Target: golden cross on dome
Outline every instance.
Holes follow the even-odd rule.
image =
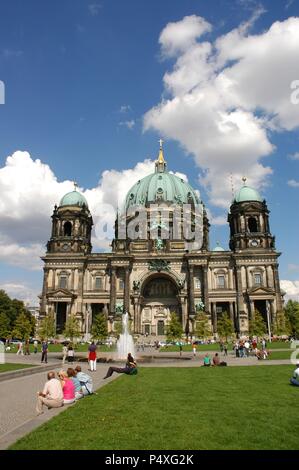
[[[74,186],[74,190],[77,191],[78,183],[75,181],[73,182]]]
[[[244,175],[242,178],[242,180],[245,186],[247,179]]]
[[[161,138],[160,138],[158,142],[159,142],[160,146],[160,148],[161,150],[164,142]]]

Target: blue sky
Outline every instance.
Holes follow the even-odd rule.
[[[299,16],[298,1],[290,1],[212,0],[208,2],[199,0],[108,0],[65,0],[41,1],[2,0],[0,8],[0,80],[4,82],[6,90],[5,104],[0,106],[0,170],[7,165],[6,158],[18,151],[27,151],[33,160],[40,159],[42,163],[48,165],[59,182],[76,180],[82,189],[96,188],[103,171],[132,169],[146,158],[156,158],[159,137],[163,135],[165,142],[165,153],[170,169],[186,174],[191,184],[201,192],[202,198],[215,217],[224,217],[226,211],[223,205],[215,203],[215,199],[226,196],[217,194],[213,188],[213,174],[201,185],[197,176],[209,168],[206,162],[202,163],[199,149],[180,138],[176,138],[175,126],[170,128],[155,117],[145,126],[145,114],[162,103],[162,99],[174,99],[175,93],[166,88],[163,79],[164,74],[174,72],[176,60],[184,60],[186,50],[181,49],[174,55],[162,51],[165,44],[158,41],[162,31],[171,23],[181,22],[185,17],[203,18],[213,28],[195,41],[207,41],[215,47],[216,41],[256,15],[246,34],[254,37],[263,35],[274,22],[285,22],[288,18]],[[263,166],[272,168],[273,174],[266,176],[252,176],[250,182],[260,182],[271,212],[271,228],[277,239],[277,248],[283,252],[280,263],[281,279],[297,282],[299,278],[299,264],[297,244],[298,222],[298,176],[299,160],[288,157],[299,151],[298,128],[296,123],[288,126],[285,122],[276,129],[267,124],[265,132],[269,142],[276,148],[255,157]],[[38,221],[27,220],[18,213],[18,204],[14,198],[15,187],[13,183],[9,188],[3,186],[5,194],[3,205],[14,199],[14,210],[10,217],[8,206],[0,214],[0,251],[2,234],[3,246],[11,244],[11,250],[0,258],[0,284],[22,296],[41,290],[42,272],[24,263],[18,266],[12,252],[14,245],[22,255],[28,244],[44,244],[48,239],[38,239],[39,227],[29,230],[28,225],[38,225]],[[218,224],[211,227],[211,246],[219,240],[225,248],[228,244],[228,230],[226,225]],[[221,167],[214,166],[214,172],[227,183],[230,178],[224,163]],[[241,169],[250,174],[254,164],[249,160],[246,170],[246,155]],[[264,117],[265,112],[258,100],[255,116]],[[34,214],[36,202],[28,196],[27,206]],[[30,173],[23,172],[29,189],[32,185]],[[235,179],[235,186],[240,185],[239,164]],[[275,88],[276,76],[272,76],[270,87]],[[299,80],[299,73],[289,77]],[[271,112],[267,109],[267,118],[270,122]],[[295,182],[292,187],[287,182],[291,180]],[[26,241],[22,245],[22,232]],[[22,193],[23,203],[27,195]],[[222,150],[219,146],[219,161]],[[18,230],[19,237],[13,237]]]

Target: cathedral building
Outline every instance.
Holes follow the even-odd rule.
[[[212,250],[209,246],[209,230],[210,226],[204,206],[198,194],[186,181],[168,171],[161,142],[160,149],[153,173],[140,180],[128,191],[124,207],[118,212],[115,224],[115,235],[110,253],[96,253],[92,251],[91,238],[93,219],[88,207],[88,201],[76,188],[61,199],[59,206],[55,206],[52,218],[52,231],[44,258],[44,275],[40,311],[42,316],[52,313],[55,317],[57,333],[61,334],[68,316],[73,315],[80,321],[82,336],[88,338],[95,315],[102,313],[106,316],[109,332],[113,331],[123,312],[129,312],[134,334],[164,335],[172,311],[177,313],[187,334],[193,331],[196,314],[201,311],[207,316],[213,335],[217,337],[217,321],[225,311],[229,314],[238,335],[248,334],[250,320],[258,310],[266,322],[268,317],[273,324],[283,304],[279,281],[278,262],[279,253],[275,248],[275,238],[270,232],[268,205],[256,190],[247,185],[245,178],[229,207],[228,220],[230,230],[229,251],[218,245]]]

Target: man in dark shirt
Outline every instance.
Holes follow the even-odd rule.
[[[213,358],[213,366],[219,366],[220,362],[219,356],[218,353],[215,353],[214,357]]]

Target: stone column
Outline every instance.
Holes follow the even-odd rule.
[[[217,317],[216,306],[216,302],[214,302],[211,304],[212,312],[212,318],[213,332],[214,336],[217,332]]]
[[[134,333],[138,333],[139,332],[138,327],[138,297],[134,297],[134,317],[133,319],[134,327],[133,329]]]
[[[241,267],[236,265],[236,279],[237,307],[237,331],[240,332],[240,313],[244,311],[244,302],[242,288],[242,287]]]
[[[280,286],[279,275],[278,268],[278,264],[277,264],[273,266],[274,281],[274,285],[276,294],[276,299],[277,311],[283,310],[282,309],[282,302]]]
[[[126,312],[130,313],[130,271],[129,267],[126,267],[125,269],[124,288],[124,308]]]
[[[234,323],[234,315],[233,302],[229,302],[229,309],[230,319],[232,322],[234,326],[235,321]]]
[[[41,314],[44,315],[46,314],[46,310],[47,300],[46,296],[48,288],[48,268],[44,267],[43,286],[42,290],[41,309]]]
[[[203,297],[204,305],[205,305],[204,309],[206,313],[209,313],[209,293],[208,274],[208,266],[204,266],[203,271]]]
[[[110,280],[110,314],[113,315],[115,314],[116,298],[116,270],[113,266],[111,269]]]
[[[189,266],[189,274],[188,278],[189,288],[189,314],[191,314],[195,315],[194,295],[194,268],[191,264],[191,266]]]

